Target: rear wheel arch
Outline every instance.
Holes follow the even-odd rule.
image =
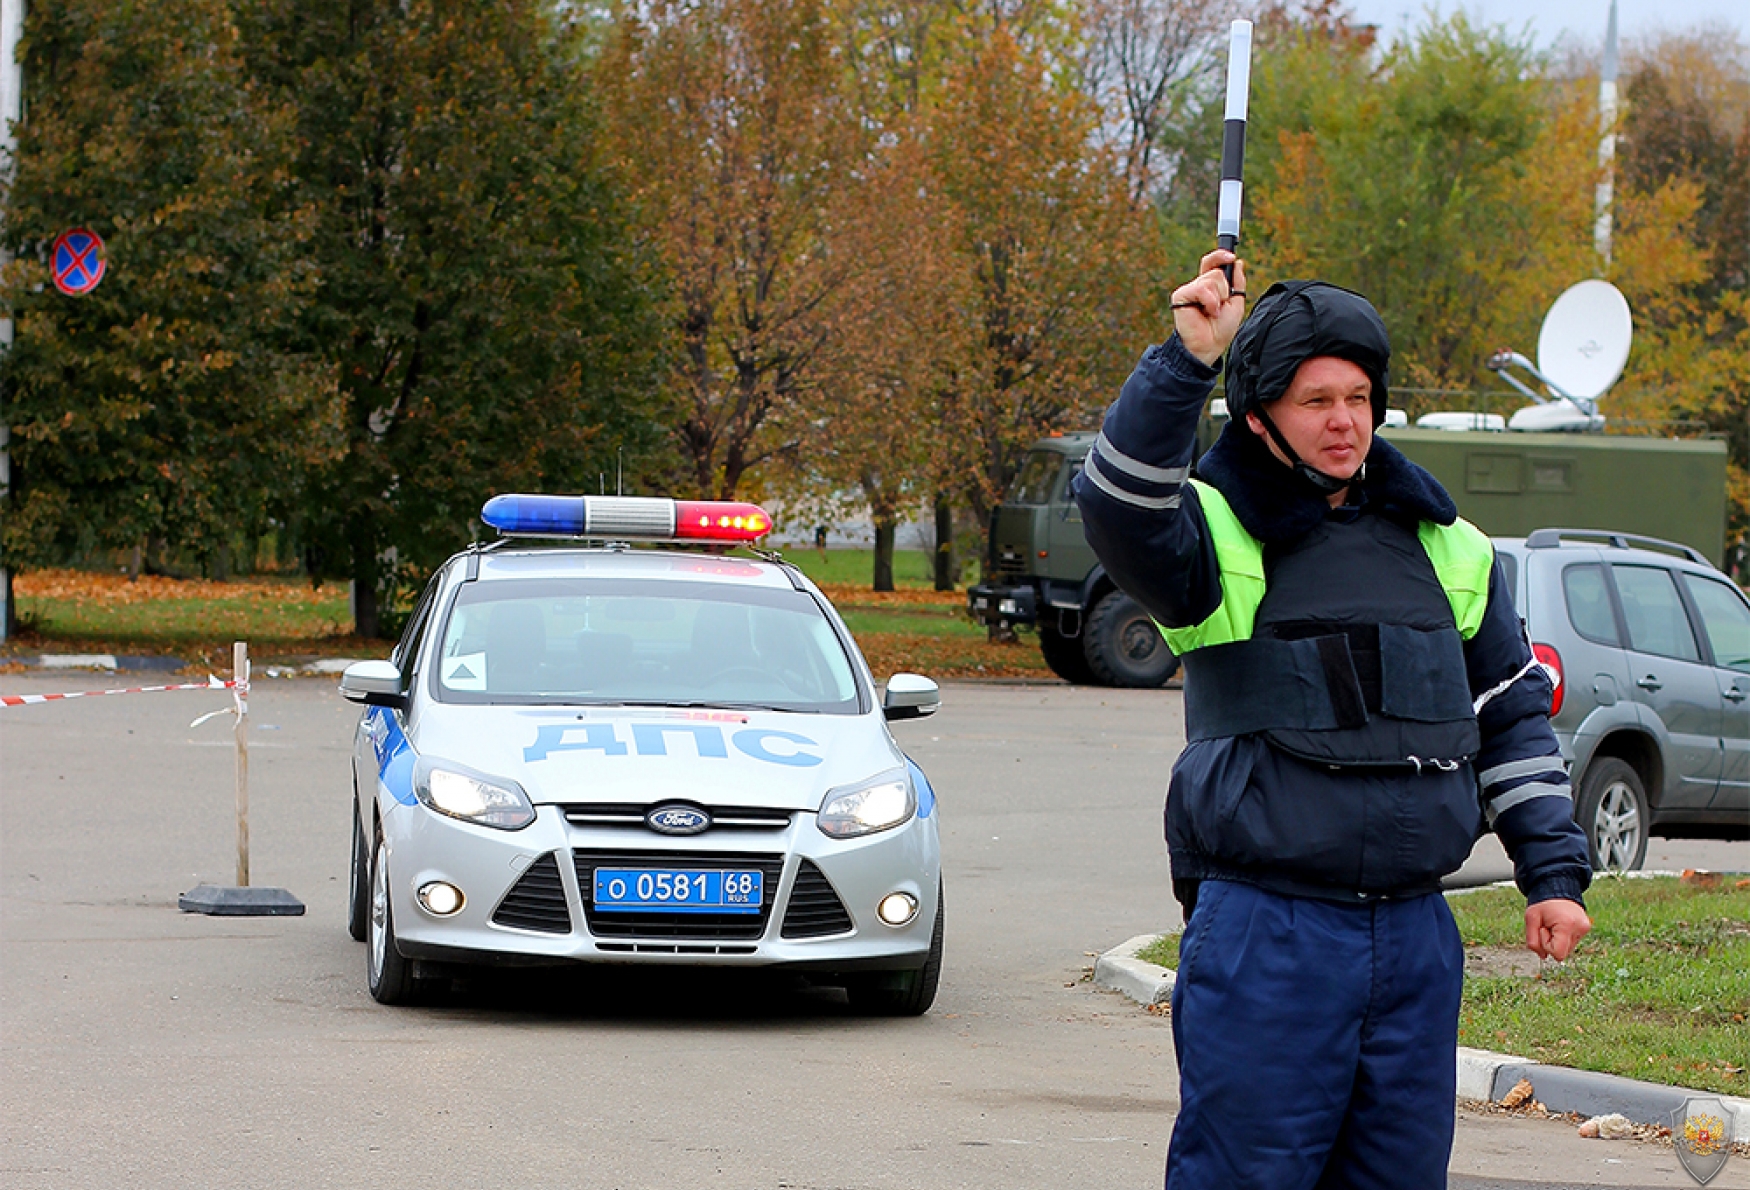
[[[1642,783],[1651,809],[1656,809],[1662,798],[1664,778],[1664,766],[1657,741],[1643,730],[1627,728],[1613,731],[1598,742],[1587,762],[1588,770],[1604,759],[1611,758],[1621,760],[1635,770]],[[1574,787],[1577,791],[1585,776],[1584,772],[1573,774]]]

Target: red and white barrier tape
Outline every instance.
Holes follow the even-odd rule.
[[[129,688],[44,694],[14,695],[0,695],[0,706],[20,706],[86,697],[128,694],[189,690],[232,689],[242,696],[247,696],[248,683],[223,680],[210,676],[205,683],[146,686]]]

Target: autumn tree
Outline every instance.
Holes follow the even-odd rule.
[[[970,304],[958,311],[967,329],[962,356],[943,362],[949,379],[944,389],[942,425],[956,451],[960,490],[981,521],[999,500],[1031,442],[1045,431],[1088,424],[1109,401],[1143,345],[1159,331],[1148,292],[1156,241],[1148,218],[1129,203],[1124,177],[1094,144],[1095,109],[1084,94],[1048,79],[1048,64],[999,27],[947,75],[939,104],[928,116],[925,148],[952,234],[951,248],[969,280]]]
[[[468,538],[483,498],[510,487],[593,490],[623,452],[636,462],[656,449],[656,426],[648,398],[654,328],[650,292],[597,148],[599,127],[566,30],[539,0],[468,4],[434,0],[260,0],[251,29],[255,72],[267,92],[297,111],[296,201],[314,210],[318,231],[310,246],[322,288],[299,322],[300,346],[331,361],[339,387],[342,454],[310,475],[300,491],[301,526],[312,571],[353,579],[359,634],[382,632],[387,602]]]
[[[843,291],[860,266],[856,258],[830,250],[834,229],[845,217],[868,131],[850,102],[828,12],[819,0],[660,0],[646,5],[620,4],[594,73],[605,99],[615,163],[670,288],[664,339],[674,403],[671,430],[697,494],[732,497],[754,469],[795,452],[819,392],[819,359],[832,334]]]
[[[53,0],[30,5],[21,56],[28,97],[5,214],[7,244],[18,259],[5,281],[18,335],[4,362],[13,471],[4,547],[14,565],[45,565],[82,552],[172,543],[223,575],[232,541],[253,542],[271,515],[286,516],[285,484],[338,452],[341,442],[334,369],[316,350],[288,349],[283,336],[310,305],[317,278],[309,260],[316,221],[292,191],[292,113],[252,84],[230,6],[222,0]],[[107,243],[107,272],[99,288],[84,297],[65,297],[49,285],[51,242],[60,231],[82,224]]]

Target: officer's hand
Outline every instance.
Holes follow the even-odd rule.
[[[1175,329],[1187,350],[1206,365],[1215,367],[1237,333],[1244,317],[1245,301],[1245,279],[1243,263],[1230,251],[1219,249],[1201,258],[1199,277],[1175,290],[1171,296]],[[1230,263],[1235,267],[1231,288],[1221,268]]]
[[[1582,906],[1571,900],[1553,899],[1529,905],[1525,914],[1527,947],[1541,958],[1567,959],[1577,944],[1591,929],[1591,921]]]

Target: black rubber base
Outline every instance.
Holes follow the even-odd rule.
[[[302,916],[305,912],[305,905],[284,888],[217,886],[202,884],[179,897],[179,908],[184,912],[221,916]]]

